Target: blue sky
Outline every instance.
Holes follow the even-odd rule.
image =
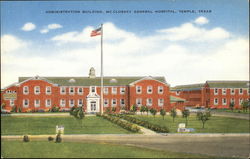
[[[164,76],[171,85],[195,83],[207,80],[248,80],[248,43],[249,39],[248,34],[249,19],[248,0],[192,0],[188,1],[182,0],[164,0],[146,1],[47,1],[42,2],[32,1],[1,2],[1,48],[2,56],[1,61],[2,87],[17,81],[18,76],[87,76],[89,67],[94,66],[98,75],[100,69],[99,50],[99,37],[89,38],[86,34],[104,22],[104,50],[105,56],[104,67],[104,74],[109,76],[116,75],[139,75],[143,76],[152,75]],[[51,14],[45,12],[51,10],[103,10],[102,14],[94,13],[88,14],[79,13]],[[153,12],[157,10],[174,10],[178,13],[155,13],[151,14],[133,13],[136,10],[149,10]],[[106,10],[130,10],[132,13],[105,13]],[[179,10],[195,10],[197,13],[180,13]],[[199,13],[198,10],[211,10],[211,13]],[[235,59],[239,64],[235,66],[231,64]]]

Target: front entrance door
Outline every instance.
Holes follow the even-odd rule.
[[[95,112],[96,110],[96,103],[97,102],[93,101],[91,103],[91,112]]]

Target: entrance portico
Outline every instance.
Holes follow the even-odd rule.
[[[87,108],[86,113],[95,113],[100,112],[100,97],[96,92],[96,88],[95,86],[91,86],[90,89],[89,93],[87,97]]]

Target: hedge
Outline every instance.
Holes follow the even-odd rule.
[[[140,132],[140,128],[136,125],[129,122],[125,120],[123,120],[118,117],[110,115],[104,114],[102,115],[98,113],[97,112],[96,116],[103,117],[103,118],[108,120],[111,121],[111,122],[116,124],[127,130],[134,132]]]
[[[126,120],[130,122],[134,123],[147,128],[160,133],[169,133],[169,131],[168,127],[163,127],[155,124],[149,123],[151,122],[141,120],[134,117],[129,116],[120,114],[116,114],[118,115],[112,115]]]

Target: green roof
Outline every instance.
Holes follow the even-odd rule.
[[[187,101],[183,98],[178,97],[174,96],[171,95],[170,97],[170,101],[171,103],[178,102],[184,102]]]
[[[206,83],[208,84],[210,88],[249,88],[249,81],[207,81]]]
[[[176,86],[171,88],[172,91],[185,90],[200,90],[203,86],[204,88],[204,83],[199,83],[201,84],[194,84],[186,85],[182,85]]]
[[[100,86],[101,80],[101,78],[99,77],[94,78],[84,77],[40,77],[49,81],[49,82],[63,86]],[[118,76],[116,77],[104,77],[104,86],[115,86],[128,85],[131,83],[146,77],[126,77]],[[165,78],[163,77],[152,77],[152,78],[161,82],[166,83]],[[32,77],[19,77],[19,82],[22,82]],[[74,79],[74,82],[70,82],[69,83],[70,79]]]

